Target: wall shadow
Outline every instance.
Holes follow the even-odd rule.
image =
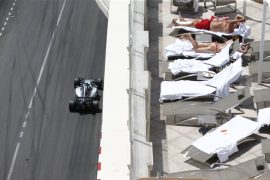
[[[147,28],[149,32],[149,49],[147,55],[147,63],[148,69],[151,74],[151,99],[150,132],[150,141],[152,142],[153,150],[153,165],[151,173],[151,176],[157,176],[157,174],[163,175],[163,158],[162,139],[166,139],[165,125],[164,121],[160,119],[160,102],[159,104],[160,86],[161,78],[159,78],[159,51],[160,47],[159,42],[159,38],[163,36],[163,25],[159,21],[159,6],[162,2],[162,0],[147,0],[148,16],[148,24]]]

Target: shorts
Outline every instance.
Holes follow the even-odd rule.
[[[195,26],[198,30],[199,29],[210,30],[210,27],[211,21],[207,19],[202,19],[201,21],[196,23]]]
[[[210,25],[212,20],[216,18],[213,16],[209,19],[203,19],[195,24],[195,27],[198,29],[210,30]]]

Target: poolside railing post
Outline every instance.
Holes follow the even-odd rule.
[[[263,5],[263,9],[262,26],[261,33],[260,50],[259,58],[258,69],[258,84],[261,84],[262,82],[262,67],[264,52],[264,47],[265,31],[265,27],[266,17],[267,5],[268,5],[266,1],[267,0],[264,0]]]

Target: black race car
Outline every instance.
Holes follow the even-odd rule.
[[[74,83],[75,94],[75,98],[74,100],[69,102],[69,111],[73,113],[74,112],[76,112],[82,114],[94,114],[99,113],[102,111],[99,107],[100,96],[99,91],[103,91],[103,80],[100,78],[95,79],[91,79],[75,78]]]

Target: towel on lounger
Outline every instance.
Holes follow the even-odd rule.
[[[208,60],[202,61],[191,59],[181,59],[170,62],[168,68],[174,76],[180,73],[181,72],[191,73],[195,73],[199,71],[207,71],[212,67],[220,67],[229,62],[229,49],[231,45],[232,44],[228,44],[226,47],[221,50],[222,51],[218,53]]]
[[[188,41],[182,40],[177,38],[175,42],[175,43],[169,45],[165,47],[165,55],[168,59],[169,56],[178,55],[180,55],[196,57],[208,58],[214,56],[214,53],[198,53],[193,50],[193,47],[190,41]]]

